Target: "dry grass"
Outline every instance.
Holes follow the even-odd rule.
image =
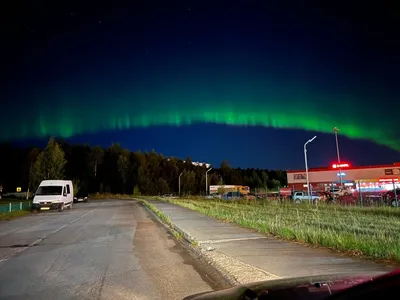
[[[284,239],[304,242],[313,245],[318,245],[341,251],[346,251],[356,254],[376,259],[382,259],[400,261],[400,210],[389,207],[343,207],[328,205],[321,205],[315,206],[308,204],[297,205],[288,202],[282,203],[268,201],[262,202],[232,202],[217,200],[193,199],[168,199],[168,201],[199,212],[208,216],[256,230],[263,233],[268,233]],[[166,198],[157,198],[164,200]]]
[[[132,200],[135,198],[140,198],[140,196],[129,195],[125,194],[120,194],[102,193],[97,193],[95,194],[90,194],[89,197],[92,200],[102,200],[107,199],[126,200]]]
[[[0,221],[8,221],[12,219],[24,216],[30,213],[29,211],[12,211],[14,212],[0,213]]]

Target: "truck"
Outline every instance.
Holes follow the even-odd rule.
[[[250,193],[250,189],[249,186],[235,185],[210,185],[210,195],[217,194],[219,194],[222,189],[224,193],[231,192],[237,192],[243,195],[246,195]]]
[[[39,186],[34,194],[32,205],[32,211],[46,211],[56,209],[61,212],[66,208],[71,209],[74,198],[74,194],[73,185],[72,181],[68,180],[43,180]]]

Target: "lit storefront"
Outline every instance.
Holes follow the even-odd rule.
[[[331,188],[339,187],[341,185],[350,189],[357,190],[364,190],[385,191],[394,189],[395,186],[399,188],[400,186],[400,163],[395,163],[391,165],[365,166],[352,166],[347,163],[342,163],[340,166],[336,164],[331,165],[331,167],[321,168],[310,168],[308,173],[310,184],[313,190],[327,190]],[[298,170],[294,171],[287,171],[287,175],[288,187],[298,190],[307,189],[307,178],[305,170]]]

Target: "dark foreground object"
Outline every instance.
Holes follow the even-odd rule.
[[[388,274],[376,277],[372,275],[334,275],[314,277],[307,277],[287,279],[282,279],[239,286],[221,291],[204,293],[190,296],[185,298],[185,300],[227,299],[260,299],[277,299],[281,300],[290,299],[294,300],[299,299],[360,299],[397,299],[400,291],[400,269]]]

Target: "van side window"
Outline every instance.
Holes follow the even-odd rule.
[[[70,186],[68,183],[66,186],[67,190],[67,194],[68,194],[72,193],[70,191]]]
[[[66,194],[66,187],[64,187],[63,190],[63,194]]]

